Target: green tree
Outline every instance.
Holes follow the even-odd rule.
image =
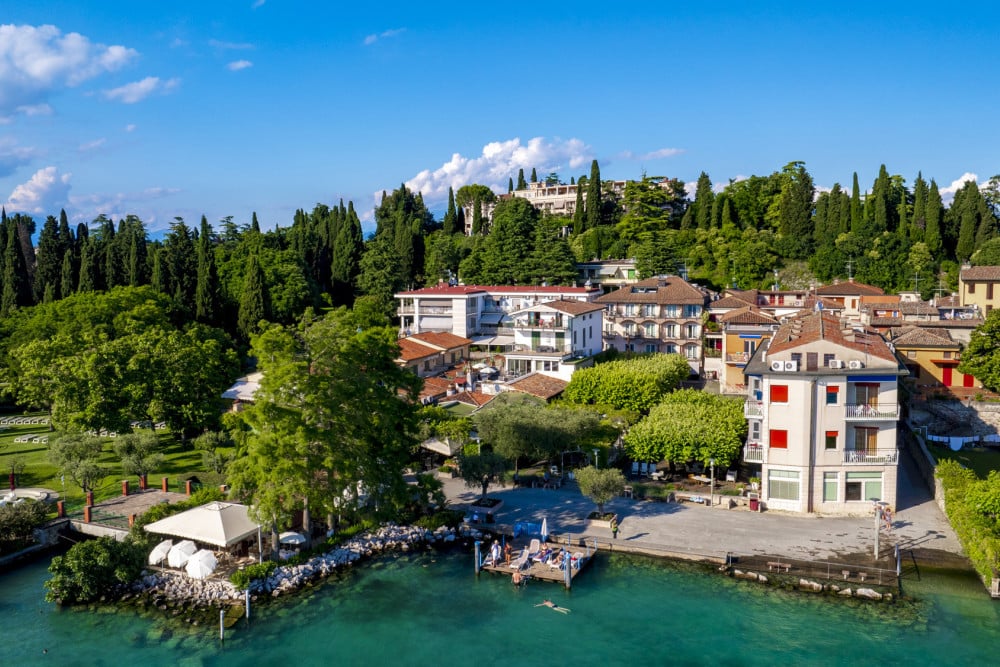
[[[124,474],[129,475],[135,475],[141,478],[154,471],[161,466],[164,460],[161,443],[156,435],[151,433],[133,433],[119,436],[113,443],[113,450],[120,460]]]
[[[64,250],[59,238],[59,226],[54,216],[48,216],[40,234],[38,243],[34,287],[34,299],[36,303],[42,301],[47,288],[57,288],[60,281]]]
[[[710,227],[711,213],[715,196],[712,187],[711,181],[707,173],[701,172],[697,181],[695,195],[695,199],[692,205],[694,207],[695,225],[700,229],[707,229]]]
[[[54,557],[49,567],[51,577],[45,583],[47,601],[65,604],[88,602],[107,595],[113,595],[139,578],[145,566],[145,553],[139,544],[130,539],[119,542],[109,536],[74,544],[65,555]]]
[[[982,383],[984,387],[993,392],[1000,391],[1000,311],[994,309],[988,313],[984,322],[972,332],[969,343],[962,354],[962,360],[957,369],[964,374],[972,375]]]
[[[690,373],[690,367],[683,355],[671,354],[658,354],[608,362],[576,371],[563,393],[563,398],[571,403],[611,406],[615,409],[646,413],[661,401],[670,392],[674,391]]]
[[[453,188],[449,186],[447,209],[442,224],[444,233],[450,235],[456,232],[457,213]]]
[[[535,229],[534,246],[528,259],[529,279],[533,282],[554,285],[574,285],[577,275],[574,256],[568,242],[562,233],[562,220],[554,218],[540,220]]]
[[[518,175],[517,185],[516,189],[519,191],[527,189],[527,182],[525,181],[524,172],[523,168],[519,168]]]
[[[941,227],[943,206],[937,183],[932,178],[927,196],[926,211],[926,218],[924,240],[929,250],[935,258],[940,259],[943,248],[942,241],[942,231]]]
[[[197,245],[197,274],[195,296],[195,316],[197,320],[206,323],[215,323],[219,309],[219,281],[213,245],[213,231],[203,215]]]
[[[243,290],[240,297],[238,319],[238,330],[244,337],[249,338],[259,331],[259,323],[267,318],[267,295],[263,271],[255,255],[251,255],[244,278]]]
[[[64,475],[68,476],[86,493],[91,492],[104,477],[108,471],[99,465],[98,460],[102,452],[102,442],[99,438],[78,433],[63,433],[50,438],[49,443],[49,459]]]
[[[505,458],[497,453],[488,451],[473,455],[463,455],[459,457],[459,466],[461,477],[468,488],[481,488],[481,497],[486,498],[489,484],[496,483],[503,485],[507,462]]]
[[[576,471],[575,475],[582,494],[588,497],[597,505],[599,514],[604,515],[604,505],[613,498],[621,494],[625,485],[625,481],[621,471],[616,468],[599,469],[592,466],[589,466]]]
[[[602,184],[599,166],[596,159],[592,161],[589,179],[587,183],[586,204],[586,228],[589,229],[599,227],[602,223]]]
[[[975,266],[996,266],[1000,265],[1000,239],[995,238],[987,241],[973,254],[970,261]]]
[[[490,234],[484,238],[482,243],[475,246],[470,256],[470,262],[463,265],[463,279],[468,282],[478,282],[482,284],[525,284],[531,282],[529,259],[534,248],[534,239],[540,215],[527,199],[517,197],[496,203]],[[478,267],[475,273],[467,274],[464,269]]]
[[[233,451],[235,444],[230,435],[224,432],[208,431],[193,440],[194,449],[202,452],[203,465],[209,470],[220,474],[224,472],[227,465],[233,458]]]

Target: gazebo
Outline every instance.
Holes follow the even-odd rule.
[[[223,548],[228,548],[256,534],[260,549],[260,525],[252,520],[248,514],[248,506],[240,504],[215,501],[165,518],[145,526],[147,532],[177,537]]]

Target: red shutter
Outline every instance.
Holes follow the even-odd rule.
[[[788,385],[770,385],[770,402],[775,403],[788,403]]]
[[[769,439],[770,447],[775,448],[787,448],[787,430],[781,429],[771,429],[770,432]]]

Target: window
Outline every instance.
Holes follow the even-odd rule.
[[[631,343],[628,343],[625,347],[625,351],[630,352],[634,352],[635,350],[635,345]]]
[[[645,352],[648,353],[653,353],[657,352],[657,345],[655,344],[646,344],[645,347]]]
[[[825,431],[825,449],[829,450],[833,450],[837,448],[838,432],[836,431]]]
[[[638,311],[637,305],[633,303],[625,304],[623,312],[625,316],[636,316]]]
[[[755,442],[759,442],[761,437],[761,422],[758,420],[751,420],[749,423],[750,436],[750,440]]]
[[[673,324],[664,324],[663,327],[664,336],[667,338],[677,338],[677,325]]]
[[[685,337],[691,339],[697,338],[699,335],[699,325],[695,324],[687,324],[685,327]]]
[[[802,354],[800,353],[792,353],[791,356],[791,360],[797,363],[801,368],[802,362]]]
[[[788,403],[788,385],[770,385],[770,403]]]
[[[771,448],[778,448],[787,449],[787,442],[788,434],[787,430],[781,429],[771,429],[769,433],[769,443]]]
[[[951,359],[951,355],[952,355],[951,351],[944,351],[943,354],[943,358],[946,359]]]
[[[676,354],[677,352],[677,348],[676,344],[672,343],[668,343],[665,347],[665,353],[670,354]]]
[[[968,289],[968,293],[970,294],[974,294],[975,292],[975,283],[973,282],[969,282],[971,283],[967,283]]]
[[[656,324],[651,322],[643,323],[643,332],[646,338],[656,338]]]
[[[624,335],[628,337],[634,337],[636,333],[636,325],[632,322],[627,322],[623,324]]]
[[[755,351],[756,347],[756,341],[752,339],[743,339],[743,351],[748,357],[753,355]]]
[[[826,354],[826,352],[823,356],[823,367],[830,367],[831,363],[835,358],[835,354]]]
[[[836,502],[838,499],[839,473],[835,472],[825,472],[823,482],[823,502]]]
[[[808,352],[806,355],[806,371],[816,371],[818,364],[818,354],[814,352]]]
[[[988,299],[992,299],[993,297],[993,283],[987,283],[986,286],[986,298]]]
[[[869,455],[875,455],[877,452],[879,428],[870,427],[855,427],[854,450],[865,453]]]
[[[693,360],[699,358],[699,350],[698,346],[694,345],[690,345],[685,348],[685,353],[687,358]]]
[[[879,387],[880,387],[879,383],[855,383],[855,404],[878,408]]]
[[[555,361],[542,361],[542,370],[550,372],[558,372],[559,368],[559,362]]]
[[[768,470],[768,495],[770,499],[789,500],[799,500],[799,471]]]
[[[657,313],[657,304],[644,304],[641,310],[642,316],[647,317],[656,317]]]
[[[684,317],[699,317],[701,313],[701,306],[695,305],[689,305],[684,308]]]
[[[673,305],[669,305],[664,307],[664,317],[669,318],[676,318],[680,316],[680,310],[679,306]]]
[[[845,499],[849,501],[868,501],[880,499],[882,494],[882,472],[848,472],[846,476]]]
[[[839,386],[827,386],[826,391],[826,405],[836,405],[838,402],[839,390]]]

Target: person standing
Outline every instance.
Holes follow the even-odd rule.
[[[613,535],[613,539],[617,539],[619,529],[619,525],[616,517],[612,517],[610,524],[610,528]]]

